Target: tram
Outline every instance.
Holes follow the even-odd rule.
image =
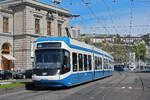
[[[66,37],[50,37],[46,38],[40,38],[36,40],[35,61],[35,65],[33,69],[33,74],[32,79],[36,87],[61,87],[65,86],[67,87],[75,85],[94,80],[112,75],[114,69],[112,65],[113,61],[113,57],[106,52],[91,45]]]
[[[128,66],[123,64],[115,64],[114,66],[114,70],[117,71],[128,71]]]

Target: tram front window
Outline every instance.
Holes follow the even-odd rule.
[[[42,49],[40,50],[36,50],[35,54],[36,56],[36,61],[34,70],[34,74],[42,76],[55,75],[61,74],[62,70],[63,72],[67,72],[68,71],[64,71],[64,62],[65,60],[63,59],[66,59],[66,56],[64,56],[65,54],[64,55],[65,51],[64,53],[65,50],[55,49]]]

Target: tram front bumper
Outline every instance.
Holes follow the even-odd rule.
[[[54,80],[56,81],[52,80],[34,80],[33,82],[36,87],[62,87],[63,85],[61,82],[61,80]]]

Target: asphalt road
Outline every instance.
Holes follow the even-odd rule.
[[[65,89],[54,89],[56,88],[50,89],[52,88],[44,89],[40,89],[28,90],[20,91],[15,93],[11,93],[6,95],[0,96],[0,100],[150,100],[150,73],[140,73],[122,72],[115,72],[115,73],[113,76],[102,79],[88,83],[73,87]]]

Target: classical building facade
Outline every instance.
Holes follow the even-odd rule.
[[[68,25],[71,15],[68,10],[56,7],[43,3],[33,0],[2,0],[4,1],[0,1],[0,6],[1,4],[0,11],[0,61],[1,65],[0,69],[5,70],[24,70],[32,68],[33,64],[34,56],[33,51],[34,53],[34,46],[33,44],[36,39],[40,37],[59,36],[67,36],[66,30],[65,29]]]

